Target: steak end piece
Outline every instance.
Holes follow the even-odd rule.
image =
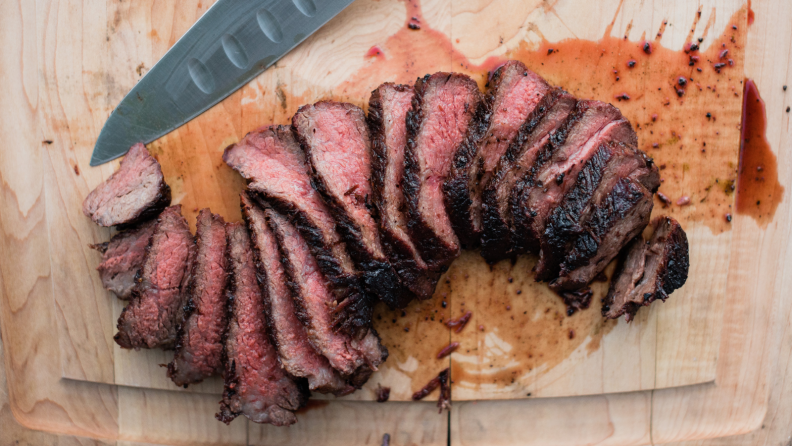
[[[521,179],[527,175],[532,176],[541,168],[543,159],[538,155],[542,154],[551,137],[561,126],[575,107],[577,100],[570,94],[560,89],[554,89],[544,96],[528,117],[515,137],[511,145],[499,162],[486,187],[482,193],[482,206],[483,233],[481,239],[481,255],[490,263],[513,257],[525,251],[514,239],[514,222],[510,200],[512,191]]]
[[[296,313],[305,328],[308,339],[316,351],[326,357],[333,368],[337,370],[355,387],[359,387],[387,357],[387,351],[380,343],[373,329],[369,329],[363,337],[358,339],[335,329],[333,322],[333,313],[339,311],[339,305],[330,290],[330,284],[321,272],[305,240],[297,229],[282,215],[273,209],[269,208],[264,210],[269,227],[277,238],[283,265],[287,273],[296,305]]]
[[[402,188],[402,183],[404,176],[404,153],[406,142],[406,116],[411,107],[414,94],[412,86],[384,83],[372,92],[369,103],[368,123],[371,135],[372,153],[372,173],[371,180],[373,192],[373,200],[380,217],[380,231],[382,244],[393,267],[404,285],[420,299],[428,299],[433,295],[440,274],[430,270],[423,260],[408,233],[406,216],[404,212],[405,200]],[[404,298],[404,306],[408,303]]]
[[[154,217],[171,203],[171,191],[169,186],[165,183],[161,168],[156,159],[152,157],[142,143],[133,145],[120,164],[120,168],[88,195],[83,203],[83,213],[98,225],[103,226],[128,225]]]
[[[405,155],[405,172],[403,188],[407,204],[408,230],[424,261],[433,271],[444,271],[459,254],[460,244],[445,208],[443,185],[449,176],[454,155],[467,136],[470,124],[481,101],[481,95],[475,82],[467,76],[457,73],[446,73],[440,72],[417,79],[414,88],[413,105],[406,118],[407,140]]]
[[[373,303],[363,290],[360,277],[342,239],[336,230],[336,223],[320,195],[312,186],[305,155],[294,136],[290,127],[268,125],[248,134],[238,143],[228,147],[222,156],[225,162],[249,181],[248,190],[255,199],[264,206],[271,206],[288,217],[307,241],[319,267],[331,285],[331,289],[340,305],[340,310],[334,314],[336,326],[355,336],[363,336],[370,327]]]
[[[175,344],[177,336],[177,326],[183,319],[184,309],[191,268],[196,252],[194,238],[185,219],[181,214],[181,204],[166,208],[158,217],[145,260],[140,271],[138,282],[134,289],[129,303],[122,312],[118,321],[118,332],[113,339],[123,348],[172,348]]]
[[[362,271],[363,282],[369,292],[375,295],[392,308],[403,308],[413,297],[400,281],[388,260],[381,244],[378,226],[371,212],[374,208],[372,203],[373,193],[370,181],[372,174],[371,146],[365,115],[362,109],[351,104],[331,101],[324,101],[300,107],[292,120],[294,132],[306,155],[315,188],[320,192],[336,220],[337,226],[358,268]]]
[[[142,265],[146,255],[146,250],[156,227],[156,219],[152,219],[113,236],[110,241],[93,247],[103,253],[102,261],[97,268],[104,288],[112,292],[119,298],[125,300],[129,299],[136,284],[135,279]]]
[[[291,425],[297,421],[293,411],[303,406],[307,400],[307,390],[292,379],[281,369],[275,349],[269,341],[263,315],[264,309],[261,290],[258,284],[251,242],[245,226],[239,223],[227,224],[228,254],[232,276],[229,294],[230,319],[225,346],[226,355],[225,370],[225,389],[216,418],[228,424],[241,413],[255,423],[267,423],[279,426]]]
[[[649,241],[645,241],[641,236],[636,237],[626,249],[617,272],[612,280],[610,290],[603,303],[602,312],[603,316],[610,319],[615,319],[623,315],[628,322],[632,320],[641,306],[648,306],[657,299],[665,301],[672,292],[682,286],[687,281],[689,266],[689,248],[686,234],[677,221],[669,217],[660,216],[653,223],[653,233]]]
[[[168,376],[177,386],[185,386],[203,381],[207,377],[222,371],[222,355],[223,349],[222,338],[227,326],[226,303],[225,291],[227,283],[227,245],[225,224],[221,216],[214,214],[208,209],[202,209],[197,217],[196,232],[197,246],[195,260],[193,264],[189,288],[189,299],[186,305],[185,318],[179,327],[174,359],[168,366]]]
[[[277,350],[283,368],[292,376],[307,379],[310,390],[322,393],[332,393],[340,396],[354,391],[330,365],[327,359],[316,352],[308,340],[305,329],[296,314],[297,310],[288,283],[288,278],[281,262],[281,258],[276,238],[268,226],[264,212],[261,208],[257,206],[248,194],[242,193],[241,198],[242,212],[250,233],[257,266],[257,277],[262,290],[270,337]]]
[[[481,210],[483,190],[489,182],[500,158],[504,155],[522,125],[550,88],[544,79],[528,69],[520,61],[510,60],[500,67],[493,73],[487,84],[487,90],[474,118],[471,122],[467,138],[457,151],[452,166],[450,177],[444,185],[446,204],[453,226],[464,247],[473,248],[479,244],[483,229]]]

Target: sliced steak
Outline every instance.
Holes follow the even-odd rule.
[[[372,175],[372,164],[371,147],[365,114],[359,107],[347,103],[324,101],[315,104],[302,106],[292,119],[294,132],[305,153],[316,189],[320,192],[336,220],[338,229],[345,241],[352,257],[363,274],[363,279],[367,290],[378,297],[392,308],[402,308],[413,298],[412,294],[403,286],[387,258],[380,240],[378,226],[371,213],[373,194],[369,180]]]
[[[450,173],[452,160],[459,147],[467,138],[470,125],[481,101],[481,95],[475,82],[466,75],[440,72],[417,79],[412,109],[408,112],[406,121],[407,133],[407,143],[405,153],[405,172],[403,187],[407,205],[408,228],[410,235],[430,269],[443,272],[459,254],[460,244],[445,209],[443,185]]]
[[[515,242],[521,239],[514,232],[512,209],[510,199],[512,191],[520,179],[530,173],[539,169],[545,160],[539,159],[538,155],[543,152],[551,137],[560,128],[574,108],[577,101],[572,95],[560,89],[555,89],[544,96],[528,117],[504,156],[500,159],[492,177],[482,193],[482,212],[483,228],[481,254],[488,262],[494,262],[523,253],[524,249]]]
[[[469,248],[479,244],[483,228],[481,211],[482,191],[489,182],[499,160],[505,153],[517,134],[519,129],[551,87],[537,74],[527,69],[521,62],[513,60],[507,62],[495,71],[488,82],[481,110],[473,121],[468,137],[458,150],[453,163],[450,177],[446,182],[444,188],[447,206],[452,223],[463,245]]]
[[[222,338],[227,326],[226,301],[225,291],[227,283],[227,245],[225,224],[221,216],[211,213],[209,209],[202,209],[197,218],[196,231],[197,247],[195,260],[193,264],[189,292],[189,299],[186,306],[184,323],[180,323],[174,359],[168,366],[168,376],[176,385],[181,386],[200,382],[204,379],[222,371]]]
[[[404,153],[406,142],[406,116],[411,107],[414,92],[411,86],[384,83],[372,92],[369,103],[368,123],[371,134],[373,172],[371,178],[374,203],[379,213],[381,241],[390,261],[403,283],[420,299],[429,299],[433,294],[440,274],[430,270],[423,260],[408,233],[406,217],[404,212],[405,200],[402,190],[402,182],[404,175]]]
[[[304,327],[297,317],[295,306],[291,291],[287,285],[288,279],[283,268],[276,238],[268,226],[262,209],[255,205],[253,200],[244,192],[241,196],[242,211],[251,235],[253,249],[257,263],[258,280],[262,289],[270,336],[276,348],[283,368],[292,376],[307,379],[310,390],[325,393],[346,394],[352,389],[330,365],[327,359],[316,352],[308,340]]]
[[[288,376],[280,366],[276,350],[269,341],[263,315],[264,307],[261,290],[257,281],[255,264],[250,239],[244,225],[240,223],[227,224],[229,262],[232,275],[229,297],[230,318],[225,346],[225,389],[217,418],[228,424],[241,413],[254,422],[272,424],[278,426],[290,425],[296,423],[296,416],[292,411],[299,409],[307,400],[307,392]]]
[[[551,211],[544,232],[540,238],[540,255],[536,270],[536,280],[550,281],[558,275],[560,265],[576,237],[582,233],[596,203],[600,203],[604,197],[614,186],[620,178],[627,178],[635,175],[647,175],[653,166],[652,161],[640,150],[618,142],[609,141],[600,145],[592,157],[585,162],[569,192],[562,199],[560,205]]]
[[[181,216],[181,205],[176,205],[167,208],[160,214],[136,286],[133,291],[130,302],[121,313],[117,324],[118,332],[113,339],[123,348],[172,348],[176,342],[178,325],[183,319],[183,308],[186,301],[191,268],[195,255],[195,241],[186,220]]]
[[[141,267],[145,258],[146,251],[156,226],[156,218],[114,235],[109,242],[91,246],[103,253],[102,261],[97,268],[104,288],[114,293],[119,299],[128,300],[136,283],[135,278]]]
[[[559,277],[550,283],[550,287],[557,291],[567,291],[582,288],[595,278],[631,239],[639,235],[648,224],[653,204],[653,194],[637,181],[631,178],[620,178],[601,202],[596,204],[582,234],[575,239],[561,266]]]
[[[544,231],[547,219],[550,213],[560,202],[574,184],[578,174],[585,164],[596,152],[600,144],[609,141],[619,141],[631,147],[637,147],[637,137],[629,122],[615,106],[598,101],[585,100],[577,102],[575,109],[552,137],[539,156],[547,159],[537,171],[527,173],[522,180],[517,183],[512,193],[512,210],[516,228],[515,235],[523,237],[520,246],[525,246],[528,251],[538,251],[540,238]]]
[[[332,319],[334,308],[337,304],[329,286],[329,282],[321,272],[305,240],[294,226],[282,215],[272,209],[265,209],[265,214],[270,228],[277,238],[283,264],[288,276],[297,309],[296,314],[303,324],[308,338],[315,350],[325,356],[333,367],[351,380],[356,387],[362,384],[387,356],[387,350],[382,346],[372,329],[366,332],[365,336],[359,340],[345,333],[334,330]]]
[[[625,250],[625,254],[611,283],[610,290],[603,303],[602,312],[603,316],[610,319],[615,319],[624,314],[627,321],[631,321],[641,306],[648,306],[657,299],[664,300],[675,290],[684,285],[688,276],[689,262],[688,241],[685,233],[677,221],[669,217],[660,216],[653,223],[653,235],[647,243],[641,236],[636,237]]]
[[[371,324],[372,303],[363,291],[359,276],[341,238],[336,230],[336,223],[320,195],[312,186],[304,153],[294,137],[290,127],[271,126],[262,128],[245,136],[240,142],[227,148],[223,157],[224,161],[249,181],[248,189],[257,200],[274,207],[281,213],[288,215],[308,243],[324,276],[329,280],[335,298],[340,304],[334,316],[334,326],[361,337]]]
[[[134,145],[121,161],[119,170],[114,173],[87,196],[83,204],[83,213],[98,225],[103,226],[126,225],[153,218],[171,203],[171,193],[170,188],[165,182],[159,163],[149,153],[143,144],[139,143]]]

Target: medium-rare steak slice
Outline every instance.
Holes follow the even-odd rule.
[[[232,274],[229,296],[230,317],[225,345],[225,388],[217,419],[228,424],[238,415],[243,414],[253,422],[272,424],[278,426],[290,425],[296,422],[296,416],[292,411],[299,409],[307,400],[307,392],[286,374],[279,364],[276,350],[269,341],[263,315],[264,307],[261,290],[257,281],[255,264],[250,239],[244,225],[240,223],[227,224],[229,268]]]
[[[143,144],[139,143],[133,146],[121,161],[119,170],[114,173],[87,196],[83,204],[83,213],[97,224],[103,226],[125,225],[152,218],[171,203],[171,193],[170,188],[165,182],[159,163],[149,153]]]
[[[204,379],[222,370],[222,337],[226,329],[227,323],[225,290],[227,283],[227,245],[225,224],[221,216],[214,214],[208,209],[203,209],[198,213],[196,235],[197,243],[196,256],[193,263],[189,291],[189,299],[185,308],[185,319],[179,326],[174,358],[168,366],[168,376],[176,385],[181,386],[200,382]]]
[[[359,107],[347,103],[323,101],[310,105],[302,106],[292,119],[294,132],[305,153],[315,186],[324,198],[336,221],[338,229],[345,241],[352,257],[363,274],[363,280],[367,290],[378,297],[392,308],[402,308],[413,298],[412,294],[403,286],[387,258],[380,241],[378,226],[371,214],[373,193],[369,180],[372,175],[371,148],[365,114]]]
[[[560,127],[573,110],[577,101],[572,95],[560,89],[555,89],[545,95],[526,120],[506,153],[500,160],[490,181],[482,193],[482,212],[483,228],[481,254],[488,262],[494,262],[524,253],[514,240],[520,239],[514,235],[513,218],[510,202],[511,193],[518,181],[531,171],[541,169],[542,163],[538,156],[549,142],[551,137]]]
[[[123,309],[117,324],[118,332],[113,338],[123,348],[172,348],[176,342],[177,326],[182,320],[191,268],[195,255],[195,242],[186,220],[181,216],[181,205],[176,205],[167,208],[160,214],[148,250],[129,304]]]
[[[480,112],[472,122],[468,137],[456,153],[450,176],[444,185],[445,196],[450,218],[457,234],[464,245],[469,248],[479,245],[483,227],[481,211],[482,191],[487,185],[498,162],[508,149],[522,125],[551,87],[537,74],[527,69],[521,62],[513,60],[507,62],[496,70],[489,81]]]
[[[340,305],[334,315],[334,325],[357,336],[362,336],[371,324],[372,303],[363,291],[359,276],[342,240],[336,230],[336,223],[318,192],[312,187],[304,153],[294,137],[290,127],[271,126],[262,128],[245,136],[240,142],[227,148],[223,157],[224,161],[249,181],[248,189],[256,199],[273,206],[281,213],[288,215],[307,241],[324,276],[329,280],[333,294]]]
[[[369,103],[368,125],[371,133],[372,155],[372,177],[373,201],[379,213],[381,241],[390,261],[403,283],[420,299],[429,299],[433,294],[440,274],[429,270],[408,234],[406,216],[404,212],[405,199],[402,190],[402,182],[404,175],[404,153],[406,142],[406,116],[412,105],[413,91],[412,86],[384,83],[372,92]]]
[[[267,224],[264,211],[255,204],[248,194],[242,193],[241,198],[242,212],[250,233],[257,266],[258,278],[262,291],[270,336],[277,350],[282,366],[290,375],[307,379],[310,390],[325,393],[345,394],[354,389],[347,385],[337,372],[330,365],[327,359],[316,352],[308,340],[304,327],[296,315],[296,310],[291,291],[287,285],[288,279],[281,263],[277,240]]]
[[[520,245],[525,246],[528,251],[538,251],[540,236],[544,231],[547,217],[573,185],[585,162],[592,157],[601,143],[609,141],[618,141],[632,147],[637,147],[637,137],[629,122],[615,106],[598,101],[584,100],[577,102],[575,109],[568,117],[564,124],[552,135],[550,142],[539,156],[548,159],[538,171],[526,174],[522,180],[518,181],[512,193],[512,210],[516,230],[514,235],[522,238]]]
[[[551,280],[558,275],[560,265],[571,246],[573,240],[582,233],[596,203],[600,203],[605,195],[609,192],[620,178],[651,176],[651,171],[654,167],[653,163],[642,151],[618,142],[610,142],[602,143],[592,157],[588,160],[580,171],[571,189],[563,198],[559,206],[552,210],[547,220],[546,228],[540,239],[540,254],[539,261],[535,269],[537,280]]]
[[[664,300],[675,290],[683,286],[688,276],[689,262],[688,241],[685,233],[677,221],[669,217],[660,216],[653,223],[653,234],[648,242],[640,236],[636,237],[625,250],[625,254],[612,280],[610,290],[603,303],[602,314],[605,318],[615,319],[624,314],[627,322],[631,321],[641,306],[648,306],[657,299]]]
[[[439,72],[419,79],[415,83],[412,109],[408,112],[406,121],[407,133],[407,143],[405,153],[405,174],[402,186],[406,200],[409,232],[423,259],[432,270],[444,271],[459,254],[460,244],[445,208],[443,185],[449,175],[454,154],[467,136],[472,121],[481,101],[481,95],[475,82],[464,74]]]
[[[128,300],[136,283],[135,278],[143,263],[150,240],[156,226],[156,218],[112,236],[111,241],[91,246],[103,253],[102,261],[97,268],[104,288],[114,293],[119,299]]]
[[[579,289],[585,286],[595,278],[631,239],[639,235],[648,224],[653,204],[653,194],[634,178],[620,178],[614,186],[601,202],[596,204],[582,234],[575,239],[561,266],[559,277],[550,282],[550,287],[559,292]]]
[[[387,350],[382,346],[371,328],[361,340],[333,328],[332,316],[336,303],[335,298],[329,288],[329,283],[321,272],[306,242],[296,228],[282,215],[271,209],[265,209],[265,214],[270,228],[277,238],[283,265],[288,275],[297,310],[296,314],[303,324],[309,340],[317,352],[325,356],[334,368],[350,379],[352,384],[358,388],[387,356]]]

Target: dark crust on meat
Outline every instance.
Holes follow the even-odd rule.
[[[649,242],[645,242],[640,235],[623,251],[619,265],[612,281],[609,293],[603,301],[602,316],[611,319],[617,319],[622,315],[626,315],[626,321],[631,321],[641,306],[648,306],[657,299],[665,301],[673,291],[682,287],[688,278],[689,264],[689,247],[686,234],[677,221],[669,217],[662,216],[653,221],[654,232]],[[623,274],[633,275],[633,271],[626,269],[626,260],[630,254],[647,256],[650,249],[654,255],[659,256],[657,271],[645,271],[634,285],[647,285],[648,289],[642,286],[639,292],[640,296],[620,296],[624,304],[619,307],[614,306],[616,288],[615,286]],[[645,274],[652,274],[648,279]],[[647,284],[645,280],[653,280]],[[636,289],[630,289],[631,294]],[[642,269],[645,263],[641,263]]]
[[[361,278],[367,291],[377,296],[391,308],[403,308],[414,297],[402,285],[395,271],[386,258],[378,256],[372,248],[365,243],[361,228],[347,212],[344,205],[339,198],[332,193],[321,172],[319,171],[312,155],[312,146],[307,136],[300,129],[299,120],[301,115],[309,110],[323,104],[330,105],[340,105],[352,113],[359,115],[361,125],[366,140],[365,144],[370,147],[364,113],[360,108],[351,104],[328,101],[322,101],[317,103],[300,107],[292,119],[292,128],[295,136],[306,156],[306,162],[311,174],[311,184],[320,193],[331,212],[336,222],[338,232],[346,243],[349,253],[362,273]],[[367,196],[365,206],[370,212],[375,209],[371,202],[371,197]],[[376,219],[376,214],[371,216]]]
[[[560,89],[555,89],[545,95],[523,124],[514,140],[499,164],[489,184],[482,193],[482,215],[484,231],[482,235],[482,247],[481,254],[487,261],[491,263],[508,258],[513,258],[524,252],[512,241],[513,217],[509,199],[503,209],[499,203],[499,195],[504,194],[511,195],[512,186],[511,176],[519,178],[524,176],[524,169],[516,164],[525,151],[530,148],[525,145],[535,142],[537,136],[532,133],[545,120],[548,115],[559,104],[562,99],[571,101],[572,109],[576,101],[566,92]],[[546,161],[546,157],[540,161]]]
[[[386,208],[386,198],[384,197],[386,172],[388,161],[388,149],[386,139],[384,120],[384,106],[382,102],[382,88],[393,88],[400,92],[413,92],[412,87],[405,85],[397,85],[386,83],[374,90],[371,95],[369,103],[368,124],[371,136],[372,152],[372,188],[374,195],[373,200],[380,217],[380,230],[382,245],[389,257],[390,262],[403,282],[419,299],[429,299],[433,294],[440,274],[428,270],[417,262],[423,263],[411,240],[406,240],[385,222]]]
[[[460,249],[458,245],[450,245],[436,234],[429,223],[424,218],[419,209],[419,192],[422,187],[420,176],[420,165],[416,153],[419,133],[424,116],[423,98],[430,80],[435,76],[461,77],[465,76],[457,73],[435,73],[416,80],[414,87],[415,92],[412,108],[406,117],[407,137],[407,143],[405,153],[405,172],[403,184],[403,190],[406,199],[409,231],[424,260],[432,270],[444,272],[455,258],[459,256]],[[478,86],[475,90],[478,94]]]
[[[104,288],[114,293],[119,299],[126,300],[130,298],[135,285],[135,279],[144,261],[146,248],[156,227],[156,220],[152,219],[134,226],[113,236],[110,241],[90,246],[103,254],[103,260],[97,268]],[[120,253],[119,249],[124,249]]]

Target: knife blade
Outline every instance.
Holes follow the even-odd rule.
[[[222,100],[265,70],[349,5],[354,0],[218,0],[152,68],[124,98],[110,115],[100,133],[90,161],[90,166],[96,166],[124,155],[135,142],[148,143],[176,129]]]

